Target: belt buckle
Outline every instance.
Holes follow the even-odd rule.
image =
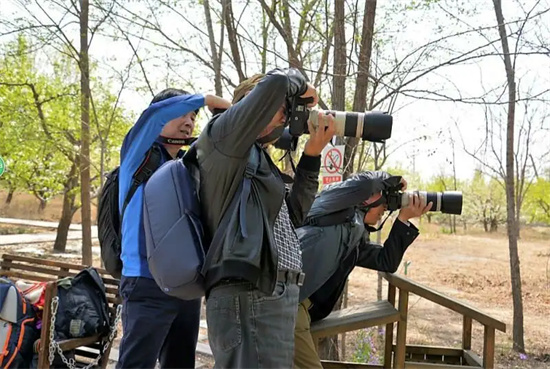
[[[305,278],[305,273],[301,272],[299,274],[298,272],[297,281],[297,286],[303,286],[303,285]]]

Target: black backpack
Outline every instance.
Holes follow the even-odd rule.
[[[147,153],[146,157],[134,174],[132,183],[124,202],[122,212],[119,212],[119,166],[107,174],[105,183],[102,188],[98,208],[98,235],[101,251],[101,256],[105,269],[114,277],[120,279],[122,270],[121,249],[121,229],[124,212],[132,197],[141,184],[147,181],[160,165],[162,155],[161,149],[158,145],[154,145]]]
[[[75,359],[75,350],[59,352],[59,342],[69,339],[90,337],[98,335],[101,342],[98,356],[93,359],[89,366],[96,368],[107,345],[111,344],[116,334],[117,325],[120,319],[122,305],[118,305],[115,313],[111,317],[108,303],[105,286],[101,277],[95,268],[90,267],[83,270],[73,277],[68,277],[57,281],[57,296],[52,299],[50,310],[53,317],[49,335],[53,338],[48,349],[50,353],[50,365],[53,369],[71,367],[62,363]],[[32,368],[37,367],[39,355],[35,355]],[[94,356],[88,356],[91,360]]]
[[[83,270],[74,277],[66,278],[58,281],[58,304],[57,313],[55,319],[55,337],[59,340],[74,338],[88,337],[98,334],[105,337],[110,331],[110,324],[109,307],[107,299],[105,286],[100,276],[95,268],[90,267]]]

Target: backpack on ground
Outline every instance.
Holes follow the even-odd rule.
[[[119,166],[107,174],[106,180],[102,188],[98,208],[98,235],[101,251],[101,257],[105,268],[114,278],[120,278],[122,269],[121,252],[121,233],[122,221],[125,210],[132,197],[141,184],[147,181],[159,166],[161,161],[162,154],[160,149],[157,145],[153,145],[147,153],[146,157],[134,174],[131,186],[125,199],[122,212],[119,212]]]
[[[3,350],[0,354],[0,368],[30,368],[33,357],[33,347],[34,343],[39,337],[39,332],[36,328],[36,314],[31,304],[21,293],[14,283],[8,279],[4,278],[0,278],[0,347]]]
[[[260,150],[256,146],[252,147],[243,180],[234,196],[210,242],[205,239],[198,196],[198,169],[195,146],[193,144],[183,158],[167,162],[157,170],[147,183],[144,190],[144,209],[143,214],[149,270],[158,285],[166,294],[186,300],[202,297],[205,292],[203,267],[207,259],[215,253],[214,248],[220,244],[232,214],[239,204],[245,207],[251,188],[251,178],[255,176],[260,162]],[[245,235],[246,226],[242,219],[242,231]]]

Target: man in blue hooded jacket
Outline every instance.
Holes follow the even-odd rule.
[[[142,215],[144,183],[136,191],[125,209],[122,224],[122,248],[121,257],[123,265],[120,292],[123,299],[122,321],[123,325],[123,335],[120,346],[120,355],[117,368],[154,368],[158,359],[162,368],[195,368],[195,352],[199,328],[201,300],[184,301],[166,294],[158,287],[148,268],[144,229]],[[211,110],[229,108],[231,103],[215,95],[190,94],[183,90],[169,88],[162,91],[154,97],[151,103],[125,137],[121,151],[121,163],[119,173],[119,209],[123,209],[125,200],[132,183],[132,178],[153,145],[161,151],[161,164],[182,155],[180,148],[192,135],[198,110],[205,105]]]

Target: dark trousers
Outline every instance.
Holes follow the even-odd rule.
[[[161,368],[195,368],[195,353],[199,330],[201,299],[186,301],[172,297],[162,292],[153,279],[138,277],[121,277],[120,292],[123,299],[122,321],[123,325],[123,336],[121,341],[119,361],[117,365],[117,369],[154,368],[158,358]]]
[[[298,301],[299,287],[294,283],[283,282],[279,281],[273,295],[266,295],[255,288],[251,283],[236,281],[216,286],[212,289],[207,300],[207,317],[209,341],[215,358],[215,368],[292,368],[294,352],[294,330]]]

